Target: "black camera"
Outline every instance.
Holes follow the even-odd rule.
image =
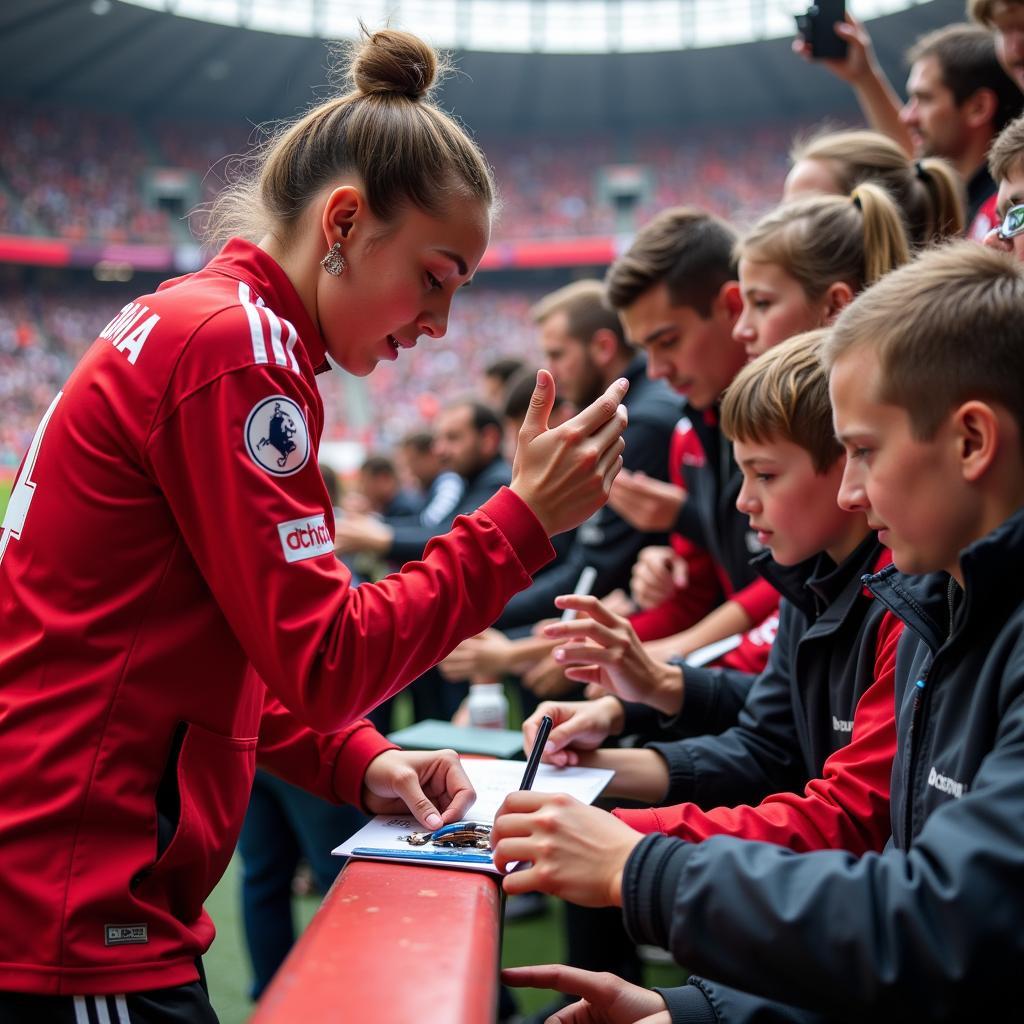
[[[843,59],[847,54],[847,41],[835,33],[835,23],[846,21],[845,0],[817,0],[805,13],[795,16],[798,31],[810,47],[812,57],[816,59],[824,58]]]

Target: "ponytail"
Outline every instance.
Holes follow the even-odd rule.
[[[886,191],[878,186],[865,183],[856,188],[852,196],[813,196],[783,204],[767,214],[739,243],[736,250],[736,258],[775,264],[800,283],[809,299],[818,300],[833,283],[845,282],[855,294],[909,259],[909,249],[902,215]]]
[[[902,213],[908,241],[915,250],[963,233],[966,220],[964,199],[959,178],[950,163],[938,158],[931,158],[913,163],[893,140],[877,132],[864,129],[821,133],[796,142],[789,155],[792,162],[815,161],[828,168],[834,178],[837,194],[850,194],[863,183],[871,182],[884,188]]]
[[[936,158],[926,158],[915,163],[917,179],[926,193],[928,216],[924,226],[925,236],[918,240],[920,245],[927,245],[955,236],[963,235],[966,228],[965,208],[963,194],[963,186],[959,177],[947,161]]]
[[[909,251],[901,214],[885,190],[871,183],[864,183],[854,189],[851,199],[861,212],[863,236],[863,264],[862,287],[869,287],[891,270],[909,260]]]

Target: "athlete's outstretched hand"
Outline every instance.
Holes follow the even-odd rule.
[[[427,751],[409,751],[392,749],[380,754],[370,762],[363,779],[362,798],[365,808],[377,814],[413,814],[422,826],[432,830],[462,819],[477,797],[456,753],[451,750]]]
[[[576,527],[605,504],[612,483],[621,467],[624,442],[621,436],[627,422],[626,410],[620,403],[629,385],[625,379],[616,380],[600,398],[560,426],[549,429],[548,422],[555,395],[554,381],[549,372],[541,369],[519,437],[513,466],[511,487],[532,509],[550,536]]]
[[[566,994],[582,996],[580,1002],[564,1008],[548,1018],[546,1024],[670,1024],[670,1016],[663,998],[658,993],[629,983],[611,973],[596,973],[558,964],[549,964],[504,969],[501,980],[510,987],[527,987],[549,989]]]

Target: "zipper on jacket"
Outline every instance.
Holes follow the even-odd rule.
[[[904,835],[904,850],[909,849],[911,843],[913,810],[915,797],[914,776],[917,749],[914,744],[914,737],[923,714],[923,709],[928,679],[934,668],[941,648],[915,683],[911,722],[908,732],[908,762]],[[955,609],[955,598],[958,585],[954,579],[950,578],[947,590],[947,637],[942,649],[947,646],[953,632]]]
[[[932,666],[930,665],[923,674],[914,684],[915,688],[912,706],[912,714],[910,726],[908,732],[908,758],[905,817],[904,830],[904,850],[909,849],[911,837],[914,796],[914,769],[917,751],[914,744],[914,738],[923,705],[924,695],[927,683],[927,678]]]

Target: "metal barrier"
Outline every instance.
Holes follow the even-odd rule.
[[[501,910],[498,880],[492,874],[373,861],[350,861],[329,891],[317,913],[264,994],[249,1024],[411,1024],[422,1019],[454,1024],[488,1024],[495,1019],[501,942]]]

